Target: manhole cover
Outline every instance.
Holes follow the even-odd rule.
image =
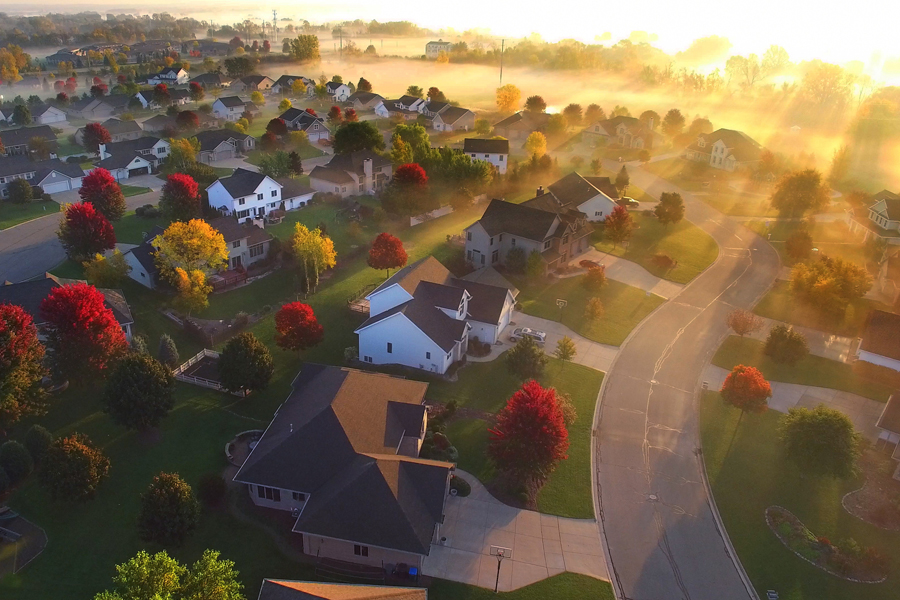
[[[651,494],[648,496],[648,500],[652,502],[654,502],[658,501],[658,496],[655,494]]]

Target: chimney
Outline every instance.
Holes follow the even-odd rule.
[[[541,196],[545,193],[543,187],[541,186],[539,186],[536,191],[536,196]]]
[[[369,190],[374,192],[373,171],[373,164],[371,159],[368,158],[363,161],[364,179],[364,190],[368,192]]]
[[[654,118],[652,117],[650,117],[648,122],[648,126],[651,131],[654,130]]]

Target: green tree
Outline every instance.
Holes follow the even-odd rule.
[[[830,167],[828,178],[828,183],[832,186],[836,186],[842,182],[846,177],[850,168],[851,158],[850,148],[846,145],[843,145],[834,151]]]
[[[807,260],[812,252],[813,247],[813,240],[809,231],[805,228],[801,228],[792,233],[785,241],[785,250],[791,261],[795,263]]]
[[[481,118],[480,119],[476,119],[474,127],[477,134],[484,136],[489,135],[492,129],[490,122],[487,119]]]
[[[795,296],[821,311],[836,316],[843,314],[849,303],[860,299],[871,289],[872,279],[864,267],[837,257],[833,258],[821,254],[816,260],[798,264],[793,267],[791,274],[791,289]]]
[[[541,96],[537,95],[534,95],[527,98],[525,104],[525,110],[532,113],[545,113],[547,106],[547,104]]]
[[[157,353],[157,357],[160,362],[172,369],[179,365],[179,354],[175,342],[168,334],[165,333],[160,336]]]
[[[813,475],[846,478],[852,476],[856,471],[856,462],[860,454],[861,435],[854,430],[853,422],[841,412],[823,405],[819,405],[812,410],[805,408],[791,408],[786,415],[782,417],[779,426],[779,436],[784,445],[786,455],[804,471]]]
[[[517,377],[521,380],[534,379],[540,377],[549,360],[545,353],[532,338],[526,336],[519,339],[514,347],[507,352],[507,366],[511,374]]]
[[[53,437],[49,430],[39,424],[34,424],[28,430],[25,435],[24,444],[30,455],[34,461],[39,462],[49,448],[53,441]]]
[[[620,194],[624,195],[626,193],[627,189],[630,184],[630,177],[628,173],[625,165],[624,164],[616,176],[615,181],[615,187],[619,190]]]
[[[196,528],[200,514],[200,506],[191,487],[178,474],[161,472],[142,495],[138,523],[141,540],[165,545],[182,545],[190,533]]]
[[[32,472],[34,464],[31,456],[25,446],[17,441],[9,440],[4,443],[0,448],[0,466],[8,476],[11,483],[14,485],[24,479]]]
[[[517,274],[524,274],[526,269],[527,257],[524,251],[521,247],[512,247],[507,253],[505,261],[505,266],[510,273]]]
[[[170,370],[160,362],[146,354],[136,353],[129,353],[118,364],[107,380],[103,398],[104,402],[104,410],[116,423],[129,429],[146,430],[157,426],[174,406],[175,379]]]
[[[385,142],[381,132],[369,121],[358,121],[346,123],[340,126],[335,133],[333,146],[335,154],[346,154],[363,150],[384,150]]]
[[[530,253],[526,261],[525,272],[527,278],[532,281],[537,279],[544,275],[546,270],[541,254],[535,250]]]
[[[616,206],[612,212],[605,220],[603,234],[605,239],[613,243],[614,247],[624,243],[630,239],[634,226],[634,222],[631,216],[625,208],[621,206]]]
[[[101,254],[96,254],[92,260],[82,263],[84,270],[85,277],[91,285],[101,288],[116,288],[122,283],[131,270],[131,266],[127,263],[124,256],[119,249],[115,249],[108,258]]]
[[[583,118],[582,108],[580,104],[572,103],[563,108],[563,114],[569,126],[574,127],[581,125]]]
[[[821,174],[813,168],[786,173],[779,181],[771,197],[772,206],[780,212],[791,217],[801,216],[807,211],[819,211],[828,204],[828,187],[822,180]]]
[[[538,131],[534,131],[527,137],[524,146],[526,151],[529,156],[535,156],[540,157],[546,154],[547,148],[547,140],[545,135]]]
[[[29,107],[22,104],[17,104],[13,110],[12,119],[14,124],[21,127],[26,126],[31,124],[33,120],[31,111]]]
[[[181,592],[183,600],[244,600],[243,586],[238,577],[239,573],[234,569],[235,562],[219,558],[220,552],[212,550],[205,550],[202,556],[189,570]]]
[[[685,208],[683,200],[680,194],[676,192],[663,192],[660,197],[660,201],[654,209],[654,213],[659,221],[667,227],[669,223],[678,223],[683,219],[685,212]]]
[[[777,363],[793,366],[809,354],[809,348],[805,336],[788,325],[775,325],[768,334],[764,348],[764,354],[770,357]]]
[[[589,291],[598,293],[607,282],[607,278],[605,274],[605,266],[601,265],[590,267],[581,282],[583,287]]]
[[[571,362],[578,352],[572,339],[567,336],[563,336],[557,343],[556,348],[554,351],[554,356],[558,359],[565,362]]]
[[[599,297],[592,297],[587,302],[584,313],[584,318],[591,322],[599,321],[605,314],[605,309],[601,300]]]
[[[221,385],[230,392],[263,390],[267,387],[274,372],[274,363],[268,348],[250,332],[244,332],[230,339],[226,344],[220,355],[218,364]]]
[[[25,179],[16,179],[8,184],[8,200],[17,204],[24,204],[30,202],[33,198],[33,189],[29,181]]]
[[[428,155],[431,149],[431,140],[426,129],[421,124],[415,123],[410,124],[400,124],[395,127],[392,136],[392,145],[399,141],[404,142],[408,147],[411,153],[412,159],[404,162],[393,161],[398,164],[405,164],[411,162],[422,162]]]
[[[75,433],[67,437],[56,439],[45,454],[39,474],[41,482],[47,489],[52,499],[59,501],[84,501],[94,496],[100,483],[107,477],[110,465],[109,460],[91,441],[86,435]]]
[[[420,99],[424,98],[425,92],[422,87],[415,85],[409,85],[406,91],[406,95],[412,96],[416,98],[420,98]]]
[[[679,109],[673,108],[668,111],[663,119],[662,128],[664,134],[670,137],[674,137],[680,134],[684,128],[686,120]]]
[[[546,127],[547,134],[551,136],[559,136],[565,134],[567,130],[567,120],[562,114],[551,114],[548,119]]]

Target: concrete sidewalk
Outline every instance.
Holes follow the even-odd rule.
[[[793,329],[806,337],[809,348],[811,354],[846,363],[853,355],[854,338],[844,337],[831,334],[818,330],[794,325]],[[790,324],[762,317],[764,324],[760,330],[746,336],[765,342],[770,330],[776,325]]]
[[[516,327],[526,327],[543,331],[547,334],[544,350],[547,354],[552,354],[556,347],[557,342],[564,336],[571,338],[575,344],[576,354],[572,362],[586,366],[603,372],[607,372],[618,351],[618,347],[597,343],[581,336],[559,322],[537,317],[516,311],[513,315],[512,320],[501,336],[500,343],[493,346],[490,355],[483,357],[476,357],[468,356],[466,360],[474,362],[488,362],[496,359],[504,352],[515,345],[508,339]]]
[[[577,266],[581,260],[591,260],[605,266],[607,278],[632,286],[668,299],[677,295],[683,289],[684,285],[665,280],[653,275],[636,263],[622,258],[607,254],[592,248],[585,253],[572,260],[570,264]],[[584,274],[579,272],[561,276],[563,277],[572,277]]]
[[[884,408],[883,403],[851,393],[833,389],[771,381],[772,395],[768,404],[769,408],[786,413],[790,408],[797,407],[813,408],[821,404],[846,414],[852,421],[856,430],[873,442],[877,440],[879,433],[876,423]],[[703,378],[710,390],[719,390],[730,371],[709,364],[704,371]]]

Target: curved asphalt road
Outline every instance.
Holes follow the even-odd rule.
[[[679,191],[686,203],[686,218],[711,235],[719,245],[719,260],[645,320],[622,346],[606,378],[595,425],[594,461],[597,511],[605,543],[610,577],[619,600],[743,600],[756,597],[745,584],[724,533],[720,529],[704,481],[699,439],[697,400],[702,370],[727,332],[726,315],[736,307],[750,308],[774,281],[781,267],[776,253],[765,241],[691,195],[641,169],[630,166],[631,181],[656,196],[665,191]],[[620,165],[611,161],[605,167],[618,171]]]

